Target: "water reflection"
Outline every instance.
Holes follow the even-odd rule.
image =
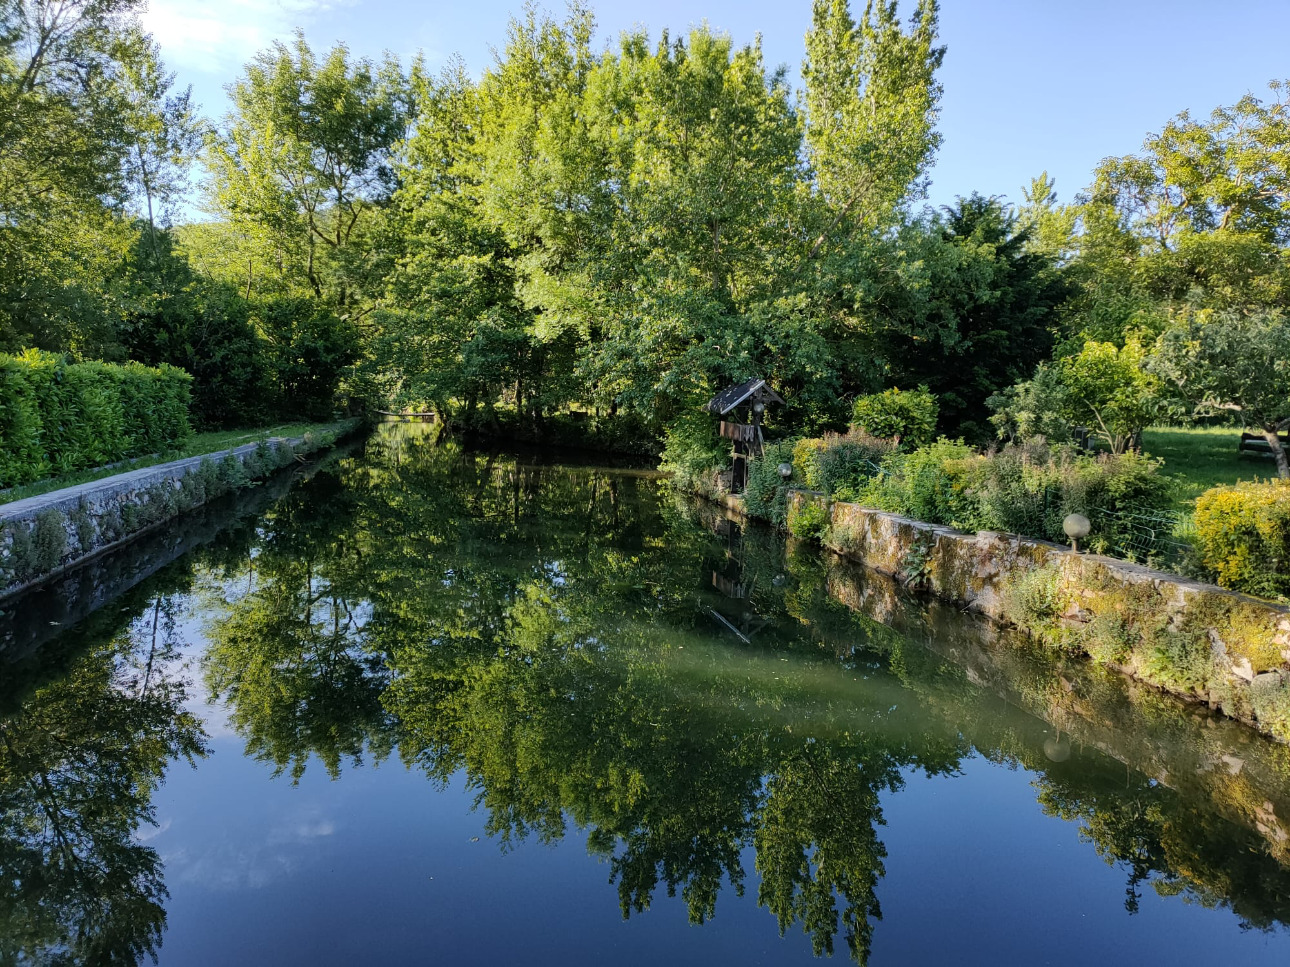
[[[51,657],[12,699],[3,722],[0,961],[123,959],[152,952],[165,925],[163,868],[137,833],[152,819],[150,797],[171,761],[200,757],[204,747],[175,644],[177,600],[202,624],[197,675],[256,759],[297,781],[315,767],[338,779],[362,763],[394,757],[438,784],[464,773],[498,844],[579,836],[607,863],[624,918],[645,912],[661,891],[682,897],[695,924],[714,916],[723,893],[740,897],[754,872],[757,899],[784,931],[803,930],[816,954],[842,951],[863,964],[881,916],[883,806],[913,773],[953,776],[972,755],[1032,771],[1041,808],[1080,827],[1091,848],[1125,871],[1125,909],[1136,912],[1145,890],[1233,910],[1250,928],[1278,929],[1290,920],[1286,817],[1290,751],[1114,678],[1034,659],[1004,634],[950,608],[911,599],[889,581],[733,521],[670,496],[651,475],[549,467],[522,458],[467,452],[404,423],[369,440],[366,453],[343,460],[145,582],[42,650]]]
[[[198,720],[184,708],[186,684],[176,670],[172,599],[157,597],[148,612],[116,636],[96,642],[79,655],[67,672],[28,692],[19,711],[0,722],[0,963],[130,963],[155,952],[164,928],[166,892],[160,858],[138,835],[153,821],[152,794],[175,759],[193,762],[204,754],[204,734]]]

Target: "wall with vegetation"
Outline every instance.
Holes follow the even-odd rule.
[[[244,446],[221,453],[190,458],[130,472],[0,506],[0,596],[12,594],[118,544],[150,528],[266,476],[294,462],[296,457],[331,444],[339,434],[353,430],[355,422],[336,424],[336,430],[290,440],[277,439]]]
[[[899,580],[1023,629],[1052,651],[1068,656],[1082,656],[1190,700],[1201,701],[1282,740],[1290,742],[1290,612],[1288,608],[1120,560],[1076,553],[1058,545],[995,532],[965,533],[797,490],[788,493],[790,526],[798,517],[818,521],[813,532],[825,546]]]

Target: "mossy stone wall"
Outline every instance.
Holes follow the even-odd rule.
[[[1176,695],[1203,702],[1284,741],[1290,741],[1290,608],[1113,558],[1074,553],[1069,547],[993,532],[965,533],[801,491],[790,492],[790,511],[814,504],[826,508],[829,524],[820,541],[836,552],[955,603],[1023,629],[1062,654],[1086,656]]]
[[[357,421],[347,421],[320,433],[294,439],[277,438],[216,453],[174,461],[121,474],[0,506],[0,598],[15,594],[210,500],[238,489],[294,462],[298,455],[326,446],[357,427]]]

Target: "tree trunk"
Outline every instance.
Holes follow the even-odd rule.
[[[1290,466],[1276,425],[1264,425],[1263,432],[1275,460],[1279,477],[1283,479],[1290,478]]]

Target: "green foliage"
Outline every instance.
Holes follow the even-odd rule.
[[[979,508],[969,489],[975,465],[983,459],[965,444],[943,439],[907,454],[893,453],[883,465],[884,472],[873,479],[869,487],[859,495],[859,501],[869,506],[928,522],[945,524],[969,531],[982,527]]]
[[[778,468],[781,463],[792,463],[794,440],[766,444],[764,456],[749,462],[747,479],[744,494],[744,507],[749,515],[766,520],[780,527],[785,526],[787,521],[787,495],[794,482],[785,482],[780,475]]]
[[[129,357],[151,365],[165,363],[179,367],[193,376],[192,420],[198,429],[255,425],[290,408],[275,383],[268,344],[252,323],[253,305],[231,284],[219,282],[194,270],[186,257],[176,252],[173,232],[157,231],[147,241],[141,236],[136,252],[141,290],[121,329],[120,338]]]
[[[372,245],[381,205],[388,201],[396,184],[392,165],[395,145],[405,136],[413,109],[407,76],[391,56],[378,65],[366,59],[353,60],[342,43],[319,58],[298,32],[293,43],[277,42],[257,55],[230,89],[233,106],[221,130],[208,138],[206,163],[212,174],[214,199],[234,227],[252,243],[249,259],[254,263],[256,242],[289,263],[309,294],[342,314],[369,307],[376,281],[368,276],[372,268],[384,265],[384,259],[373,258]]]
[[[787,515],[787,526],[790,533],[799,538],[819,541],[823,539],[830,525],[830,517],[826,504],[813,500],[791,507]]]
[[[1069,448],[1032,445],[1022,447],[1010,446],[976,464],[969,484],[979,508],[981,527],[1062,543],[1067,541],[1061,524],[1069,513],[1087,516],[1094,527],[1083,545],[1098,551],[1131,558],[1164,553],[1163,544],[1140,549],[1135,520],[1158,517],[1164,522],[1173,500],[1171,482],[1160,473],[1160,462],[1136,453],[1092,455],[1076,454]],[[1152,527],[1161,543],[1171,539],[1171,526],[1155,521]]]
[[[1160,474],[1160,462],[1133,452],[1119,455],[1081,455],[1066,447],[1051,448],[1041,443],[1009,447],[983,455],[962,443],[943,440],[907,454],[889,449],[878,468],[871,461],[863,440],[836,437],[796,442],[794,453],[798,487],[802,480],[834,497],[931,523],[944,524],[968,531],[987,528],[1065,544],[1062,523],[1067,515],[1080,512],[1094,524],[1086,546],[1133,559],[1166,553],[1173,528],[1165,525],[1174,498],[1171,482]],[[1156,543],[1142,537],[1141,519],[1150,519]],[[863,454],[849,470],[847,460],[854,453]],[[838,451],[837,463],[830,465],[825,455]]]
[[[280,412],[309,419],[326,419],[334,414],[336,392],[345,370],[357,360],[360,350],[359,330],[347,319],[337,316],[316,302],[295,298],[269,301],[258,307],[257,320],[261,331],[270,342],[269,361],[275,373]]]
[[[989,398],[987,404],[993,412],[990,421],[994,426],[999,438],[1018,443],[1040,439],[1046,442],[1056,444],[1068,442],[1071,436],[1071,425],[1066,415],[1071,409],[1068,398],[1069,392],[1059,369],[1051,365],[1039,364],[1032,379],[1016,384]]]
[[[1287,84],[1275,81],[1269,85],[1273,98],[1265,102],[1249,93],[1235,104],[1216,108],[1207,120],[1183,112],[1146,139],[1142,154],[1107,159],[1100,164],[1080,214],[1084,226],[1077,271],[1086,290],[1075,306],[1075,325],[1117,342],[1167,307],[1190,301],[1205,309],[1240,309],[1284,305],[1290,279],[1282,253],[1290,235],[1290,210],[1284,203],[1290,179],[1284,148],[1287,138]]]
[[[162,451],[184,444],[191,432],[188,420],[191,376],[166,364],[153,369],[136,364],[69,363],[65,357],[32,350],[19,357],[0,355],[0,487],[33,481],[51,473],[65,473],[130,457]]]
[[[1144,353],[1138,342],[1130,341],[1121,349],[1112,344],[1088,341],[1077,355],[1060,359],[1054,364],[1058,378],[1065,392],[1061,397],[1061,414],[1072,424],[1086,426],[1093,435],[1105,441],[1113,453],[1123,453],[1157,414],[1161,386],[1159,378],[1143,369]]]
[[[905,586],[916,589],[924,586],[930,578],[932,543],[928,541],[924,541],[911,546],[902,560],[899,575],[900,579]]]
[[[1004,588],[1002,594],[1002,608],[1005,618],[1012,623],[1028,631],[1046,643],[1056,645],[1062,640],[1063,632],[1059,619],[1062,609],[1062,603],[1059,591],[1059,574],[1056,568],[1048,566],[1026,571]]]
[[[144,231],[131,214],[163,218],[174,196],[175,172],[191,158],[191,115],[187,93],[169,93],[173,78],[161,67],[157,45],[141,30],[137,17],[143,5],[135,0],[30,1],[0,6],[0,222],[0,351],[15,351],[32,346],[77,353],[83,356],[113,355],[117,345],[115,327],[131,284],[122,267],[132,243]]]
[[[925,192],[925,175],[942,140],[935,127],[942,90],[935,78],[946,48],[937,46],[938,10],[936,2],[918,2],[907,33],[902,27],[894,0],[866,5],[858,23],[853,17],[846,1],[814,0],[802,71],[807,115],[806,143],[819,190],[835,214],[826,229],[829,235],[847,227],[870,229],[887,227],[900,207]]]
[[[894,439],[911,450],[934,442],[939,409],[936,399],[924,385],[917,390],[905,391],[894,388],[875,394],[858,397],[853,404],[852,422],[872,437]]]
[[[1281,478],[1290,478],[1290,465],[1278,434],[1290,424],[1290,318],[1279,312],[1246,313],[1203,311],[1182,313],[1159,337],[1147,365],[1167,382],[1188,416],[1238,413],[1243,420],[1262,431],[1270,446]]]
[[[1004,388],[1029,376],[1051,351],[1058,309],[1070,292],[1054,257],[1031,246],[1031,227],[1019,223],[1017,213],[998,199],[973,195],[907,226],[889,242],[892,250],[869,260],[856,283],[864,294],[855,309],[874,330],[864,341],[883,366],[882,380],[887,384],[928,386],[939,405],[939,430],[982,443],[990,436],[986,401]]]
[[[43,574],[54,570],[61,562],[67,548],[67,533],[62,513],[55,509],[49,508],[37,514],[32,529],[32,567],[35,572]]]
[[[821,438],[804,438],[795,444],[793,452],[793,465],[797,485],[804,483],[810,489],[824,492],[844,500],[864,489],[870,479],[881,470],[881,463],[895,448],[892,441],[870,436],[864,432],[853,429],[844,435],[826,434]]]
[[[1144,668],[1146,674],[1150,679],[1177,692],[1203,694],[1214,675],[1214,669],[1211,643],[1206,635],[1164,628],[1156,631],[1150,638]]]
[[[666,430],[661,469],[671,473],[674,485],[685,491],[707,493],[714,487],[714,475],[730,463],[730,443],[718,436],[716,420],[708,413],[682,414]]]
[[[1259,723],[1275,736],[1284,741],[1290,738],[1290,685],[1280,676],[1265,678],[1261,676],[1252,683],[1250,696],[1252,708]]]
[[[1122,666],[1133,652],[1137,639],[1125,616],[1118,613],[1103,613],[1093,617],[1078,636],[1079,646],[1098,664]]]
[[[1290,483],[1283,481],[1264,482],[1246,482],[1217,487],[1204,493],[1197,499],[1195,515],[1195,542],[1204,566],[1222,586],[1266,597],[1290,597]]]

